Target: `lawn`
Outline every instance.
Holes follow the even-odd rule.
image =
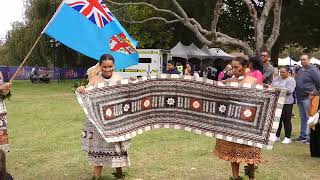
[[[73,81],[68,81],[61,83],[53,82],[49,84],[32,84],[28,81],[16,81],[13,85],[13,96],[10,101],[6,101],[8,112],[10,151],[7,156],[7,169],[13,175],[14,179],[68,179],[90,179],[92,175],[92,168],[88,165],[86,153],[81,150],[80,142],[81,130],[84,119],[84,115],[72,91]],[[145,133],[134,138],[130,150],[131,166],[124,169],[128,174],[126,179],[142,179],[146,180],[153,179],[215,179],[219,180],[228,179],[231,172],[228,162],[219,159],[211,153],[215,143],[214,139],[182,131],[162,129]],[[264,164],[260,165],[257,175],[257,179],[280,180],[307,180],[320,179],[320,158],[311,158],[308,145],[300,143],[294,143],[287,145],[276,143],[272,151],[263,151]],[[299,116],[293,119],[294,125],[293,138],[297,137],[299,130]],[[103,179],[112,179],[112,169],[108,167],[103,169]],[[298,115],[296,106],[294,112]],[[240,171],[243,175],[243,165]]]

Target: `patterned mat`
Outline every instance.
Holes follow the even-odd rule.
[[[6,152],[9,152],[9,144],[8,139],[7,122],[7,111],[3,100],[1,98],[0,101],[0,149],[1,149]]]
[[[83,95],[76,93],[79,102],[88,118],[96,127],[106,141],[111,142],[123,141],[134,137],[138,134],[154,129],[163,128],[179,129],[211,137],[214,137],[237,143],[261,148],[272,149],[275,133],[278,127],[286,92],[284,89],[265,89],[260,85],[256,85],[232,83],[225,86],[219,84],[215,81],[201,78],[195,79],[189,76],[167,75],[162,75],[158,77],[144,77],[132,82],[128,80],[101,84],[87,88],[87,93]]]

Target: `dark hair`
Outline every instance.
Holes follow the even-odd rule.
[[[279,70],[282,68],[283,68],[288,72],[292,72],[292,71],[289,66],[281,66],[280,65]]]
[[[103,61],[107,60],[111,60],[114,64],[114,57],[112,55],[108,54],[103,54],[100,58],[99,62],[100,66],[103,62]]]
[[[166,62],[168,63],[166,64],[173,64],[171,65],[175,66],[174,61],[170,60]]]
[[[241,65],[245,67],[248,66],[248,62],[244,57],[238,56],[233,59],[232,60],[232,61],[236,61],[240,63]]]
[[[187,65],[190,65],[191,69],[190,75],[192,75],[193,77],[194,73],[194,69],[191,63],[190,62],[186,62],[185,65],[185,69]],[[183,71],[183,75],[185,72],[186,71]]]
[[[250,57],[249,60],[249,64],[251,64],[253,69],[256,70],[260,70],[258,71],[263,72],[263,66],[262,62],[258,56],[253,56],[255,57]]]
[[[6,171],[6,158],[5,153],[1,148],[0,151],[0,179],[2,179],[0,180],[5,179]]]

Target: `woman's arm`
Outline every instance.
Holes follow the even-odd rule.
[[[296,83],[294,79],[292,78],[291,80],[290,78],[286,84],[285,88],[287,89],[287,93],[288,95],[293,93],[295,89],[296,85]]]

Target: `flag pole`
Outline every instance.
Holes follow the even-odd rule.
[[[26,60],[28,59],[36,45],[37,45],[42,35],[43,34],[40,34],[36,41],[33,45],[29,52],[28,53],[21,64],[18,68],[15,73],[10,80],[9,83],[13,83],[12,82],[15,78],[24,64],[25,64]]]

